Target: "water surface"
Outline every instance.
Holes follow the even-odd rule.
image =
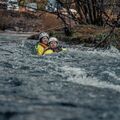
[[[62,44],[69,49],[67,51],[56,54],[44,56],[37,56],[33,49],[36,42],[35,40],[26,40],[27,36],[26,34],[0,34],[0,91],[0,120],[63,120],[119,120],[120,116],[120,53],[113,47],[108,50],[92,50],[88,48],[84,48],[76,45],[72,46]]]

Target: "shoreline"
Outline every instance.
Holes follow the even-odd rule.
[[[11,31],[0,31],[0,34],[5,35],[6,34],[15,35],[16,34],[21,35],[28,36],[28,37],[34,34],[38,34],[40,32],[23,32]]]

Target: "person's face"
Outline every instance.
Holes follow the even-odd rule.
[[[58,43],[55,41],[51,41],[50,43],[50,47],[54,49],[55,48],[57,47]]]
[[[47,37],[43,37],[41,41],[42,43],[47,45],[48,43],[48,38]]]

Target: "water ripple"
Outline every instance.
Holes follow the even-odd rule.
[[[0,79],[0,120],[14,119],[15,120],[38,120],[39,117],[42,120],[90,120],[88,119],[97,120],[103,119],[106,120],[118,120],[120,117],[119,112],[120,114],[120,53],[114,48],[107,50],[90,50],[89,48],[83,49],[79,45],[73,46],[66,46],[69,47],[67,51],[56,54],[49,55],[43,56],[39,56],[35,54],[34,47],[37,41],[27,40],[22,36],[18,34],[6,34],[4,35],[0,35],[0,72],[1,70]]]

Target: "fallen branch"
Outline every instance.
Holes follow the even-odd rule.
[[[94,48],[95,49],[99,47],[100,45],[106,41],[107,41],[107,40],[111,35],[114,31],[115,30],[115,26],[114,26],[107,36],[97,44]]]

